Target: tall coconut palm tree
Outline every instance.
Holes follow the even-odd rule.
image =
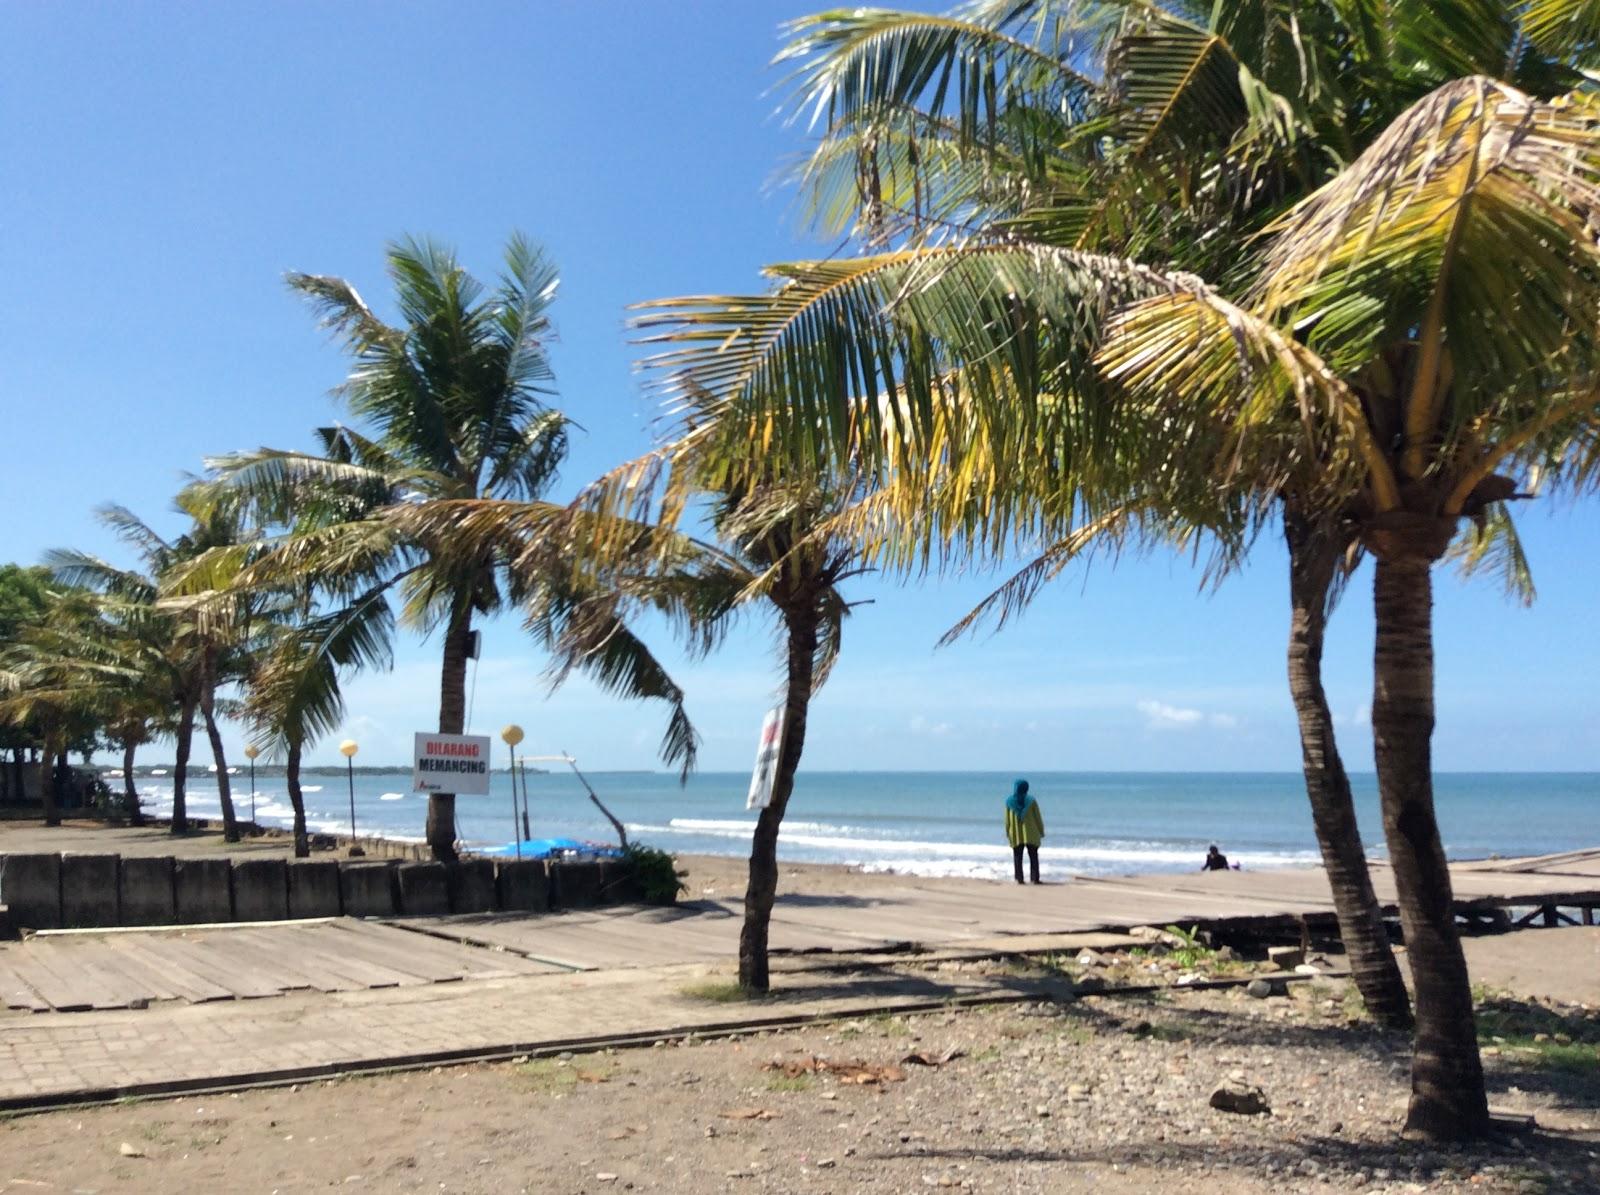
[[[1428,1137],[1480,1134],[1488,1126],[1470,996],[1432,799],[1430,741],[1434,722],[1431,574],[1465,519],[1480,518],[1497,503],[1528,494],[1530,483],[1591,487],[1600,461],[1600,349],[1592,314],[1600,297],[1600,256],[1589,223],[1600,216],[1600,108],[1582,95],[1547,104],[1484,78],[1442,87],[1395,123],[1352,168],[1283,219],[1246,312],[1200,291],[1142,305],[1124,314],[1104,349],[1108,371],[1139,391],[1171,400],[1209,404],[1242,427],[1238,396],[1292,395],[1315,412],[1332,453],[1316,461],[1331,507],[1349,521],[1376,562],[1373,727],[1386,833],[1417,994],[1418,1039],[1409,1127]]]
[[[1223,285],[1245,277],[1251,254],[1240,251],[1274,214],[1346,164],[1412,100],[1462,73],[1501,73],[1544,93],[1571,85],[1592,40],[1593,12],[1559,1],[1518,10],[1402,3],[1388,7],[1380,23],[1349,7],[1226,3],[1201,8],[1026,1],[969,4],[950,14],[841,9],[796,21],[780,61],[794,65],[794,106],[824,125],[822,141],[799,173],[813,210],[828,231],[914,245],[994,234],[1169,263]],[[1346,947],[1368,1010],[1392,1026],[1409,1023],[1409,1002],[1382,925],[1319,672],[1326,611],[1351,530],[1317,516],[1291,488],[1279,495],[1290,566],[1291,628],[1287,669],[1300,725],[1307,792]],[[1039,573],[1026,569],[999,598],[1011,610]],[[1070,556],[1053,547],[1042,563],[1057,572]],[[1173,512],[1179,539],[1193,509]]]
[[[0,644],[13,642],[24,627],[39,622],[49,605],[52,579],[48,570],[38,567],[29,568],[11,564],[0,565]],[[23,720],[8,721],[0,725],[0,751],[10,752],[4,790],[11,799],[20,800],[24,790],[23,755],[38,742],[37,729]]]
[[[1325,400],[1297,373],[1292,422],[1282,421],[1283,379],[1234,370],[1226,376],[1243,408],[1225,415],[1152,401],[1139,386],[1142,361],[1118,358],[1109,378],[1085,369],[1084,347],[1104,339],[1107,317],[1145,294],[1153,311],[1178,310],[1196,293],[1221,327],[1288,370],[1302,361],[1294,335],[1261,324],[1261,313],[1204,287],[1190,273],[1138,266],[1123,254],[1098,254],[1073,246],[1069,224],[1048,209],[1032,223],[1013,221],[988,234],[946,244],[917,243],[863,260],[792,264],[775,270],[781,286],[770,295],[701,298],[664,303],[658,319],[673,347],[662,363],[683,388],[709,392],[721,410],[720,422],[805,459],[927,478],[930,464],[963,481],[954,509],[1002,509],[1017,526],[1016,502],[1034,519],[1098,518],[1110,503],[1138,505],[1149,491],[1140,476],[1216,477],[1226,488],[1275,497],[1287,491],[1321,536],[1347,535],[1357,513],[1327,499],[1332,477],[1344,478],[1376,451],[1370,441],[1340,439],[1358,420],[1359,402]],[[1412,952],[1412,969],[1431,968],[1431,1028],[1419,1029],[1417,1102],[1408,1120],[1419,1132],[1440,1136],[1477,1131],[1471,1069],[1459,1071],[1467,1097],[1445,1101],[1436,1065],[1439,1018],[1454,1023],[1451,1051],[1464,1056],[1472,1039],[1464,976],[1451,975],[1448,953]],[[1388,226],[1398,258],[1366,273],[1365,283],[1394,282],[1396,294],[1343,304],[1327,326],[1347,335],[1388,326],[1382,318],[1401,292],[1392,266],[1409,252],[1446,254],[1398,222]],[[1413,133],[1377,143],[1392,154],[1421,143],[1414,129],[1463,119],[1455,107],[1435,96],[1404,115]],[[1519,437],[1517,452],[1575,436],[1565,404]],[[1234,248],[1231,275],[1238,295],[1281,263]],[[1539,146],[1553,174],[1587,151],[1571,128]],[[1066,490],[1047,503],[1029,500],[1006,479],[1043,477]],[[1118,341],[1169,364],[1153,340],[1129,341],[1134,325],[1124,318],[1109,329]],[[1498,493],[1475,476],[1456,509],[1481,508]],[[1563,336],[1568,309],[1555,307],[1538,288],[1550,329]],[[1193,382],[1225,376],[1213,363],[1185,358]],[[1580,184],[1567,184],[1567,226],[1584,210]],[[1329,189],[1372,178],[1370,155]],[[1412,875],[1437,904],[1440,873]],[[1521,135],[1490,141],[1496,165],[1506,143],[1536,144]],[[1221,52],[1214,33],[1192,39],[1208,56]],[[1524,199],[1536,208],[1551,180],[1542,178]],[[1126,118],[1135,129],[1152,105],[1144,98]],[[1542,212],[1532,219],[1546,238],[1559,223]],[[1109,404],[1105,396],[1131,388],[1141,399]],[[1143,36],[1126,46],[1130,57],[1156,43]],[[923,495],[907,522],[929,521]],[[1435,980],[1457,992],[1452,1004],[1440,1001]],[[1309,624],[1296,635],[1306,647],[1321,628]],[[1532,164],[1508,168],[1519,189]],[[1159,142],[1142,140],[1132,147],[1136,159]],[[1564,108],[1532,105],[1542,121]],[[1403,430],[1399,424],[1378,431],[1379,444]],[[1180,109],[1176,102],[1161,107],[1164,125]],[[1301,649],[1299,666],[1314,664],[1316,652]],[[970,444],[982,444],[982,461],[965,454]],[[1571,77],[1547,61],[1549,78]],[[1370,262],[1391,248],[1372,244]],[[1225,474],[1213,468],[1220,443]],[[1439,370],[1420,358],[1439,387]],[[1368,551],[1381,542],[1362,531]],[[1524,368],[1538,358],[1518,351]]]
[[[694,760],[694,732],[682,710],[683,695],[629,626],[644,611],[665,617],[695,655],[713,651],[740,617],[764,609],[778,622],[782,677],[783,728],[769,801],[762,807],[754,830],[739,951],[739,983],[750,992],[769,990],[769,925],[777,887],[777,842],[804,748],[809,708],[837,659],[848,605],[838,586],[858,571],[853,550],[823,531],[840,506],[836,494],[810,480],[787,480],[771,469],[694,450],[693,443],[675,443],[619,467],[591,485],[572,507],[480,502],[441,503],[409,514],[414,525],[464,545],[501,554],[526,613],[528,627],[550,649],[555,683],[576,668],[622,695],[665,698],[674,708],[661,753],[681,765],[685,778]],[[657,522],[661,502],[673,506],[695,500],[705,510],[719,544],[705,544]]]
[[[212,750],[226,841],[237,842],[239,833],[216,706],[218,688],[232,680],[247,654],[249,611],[235,602],[203,607],[192,602],[167,603],[163,596],[173,577],[201,553],[248,541],[238,522],[228,512],[202,509],[187,491],[178,498],[178,509],[192,518],[186,533],[168,542],[126,508],[112,505],[100,509],[100,518],[140,555],[139,568],[122,568],[83,552],[60,550],[48,554],[48,562],[63,582],[90,589],[122,603],[124,608],[151,607],[142,617],[163,622],[162,638],[170,663],[171,699],[178,713],[172,727],[176,743],[172,833],[187,832],[187,782],[195,717],[200,716]]]
[[[1594,7],[1558,0],[1518,7],[1403,2],[1386,6],[1381,21],[1361,7],[1226,3],[1198,7],[1059,0],[971,3],[949,14],[841,9],[796,21],[780,61],[793,64],[794,106],[823,125],[822,142],[799,172],[813,209],[828,232],[857,232],[870,244],[1031,242],[1114,253],[1201,274],[1219,286],[1248,285],[1253,255],[1243,250],[1275,215],[1346,165],[1408,105],[1435,87],[1466,74],[1496,74],[1536,94],[1553,95],[1576,84],[1596,45]],[[1292,616],[1288,666],[1300,726],[1308,794],[1347,949],[1368,1008],[1391,1025],[1409,1020],[1408,1001],[1383,930],[1320,677],[1321,646],[1330,590],[1353,530],[1321,516],[1291,486],[1278,494],[1290,565]],[[1032,591],[1042,570],[1030,568],[996,598],[1004,610]],[[1048,575],[1071,558],[1059,545],[1083,540],[1073,531],[1039,562]],[[1181,540],[1196,514],[1188,502],[1169,519]],[[995,502],[979,508],[980,531],[992,532]],[[1037,388],[1042,379],[1023,371],[1017,382]]]
[[[420,630],[442,632],[439,732],[462,733],[466,711],[465,679],[475,617],[494,613],[504,603],[502,563],[492,556],[468,557],[448,543],[406,536],[395,520],[404,509],[433,502],[478,499],[534,500],[553,483],[567,451],[567,419],[548,406],[553,380],[548,354],[557,271],[540,249],[518,234],[509,240],[498,285],[488,291],[463,269],[451,251],[429,240],[410,239],[390,245],[387,256],[399,323],[383,321],[349,282],[333,277],[291,273],[288,283],[309,301],[355,362],[336,394],[372,434],[341,428],[325,433],[322,455],[268,450],[216,460],[212,491],[252,509],[259,524],[290,526],[256,567],[249,581],[268,585],[308,573],[351,594],[379,586],[401,594],[403,621]],[[426,835],[436,858],[455,858],[455,795],[430,793]],[[309,492],[321,495],[314,511],[305,509]]]
[[[286,786],[293,813],[293,836],[295,857],[308,857],[310,848],[300,776],[305,750],[341,724],[345,713],[340,678],[365,668],[390,666],[393,616],[381,590],[370,592],[342,608],[313,613],[309,589],[301,589],[300,600],[279,612],[296,616],[278,618],[270,624],[260,662],[248,679],[244,709],[256,742],[270,755],[284,758]]]

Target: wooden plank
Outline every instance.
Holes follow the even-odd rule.
[[[64,947],[59,945],[52,948],[52,962],[59,971],[81,975],[95,984],[104,994],[94,1007],[107,1009],[131,1007],[136,1001],[153,999],[148,984],[114,966],[113,958],[101,943],[85,944]]]
[[[282,989],[275,980],[259,973],[253,961],[243,963],[208,945],[211,934],[225,934],[230,931],[207,931],[206,935],[163,935],[150,938],[150,946],[157,954],[167,956],[193,974],[222,988],[236,998],[251,999],[278,995]]]
[[[235,998],[235,994],[229,989],[183,965],[180,953],[151,949],[151,943],[164,940],[165,936],[144,938],[128,936],[106,942],[110,949],[126,957],[128,965],[137,973],[158,978],[152,982],[152,990],[161,989],[172,993],[171,997],[197,1004]]]
[[[112,1007],[113,994],[92,976],[63,966],[45,950],[31,949],[25,943],[13,965],[21,978],[54,1009],[61,1012],[86,1011],[98,1007]]]
[[[306,948],[300,935],[288,935],[274,931],[239,930],[229,932],[238,937],[240,945],[251,946],[274,959],[284,978],[284,991],[307,987],[324,993],[363,990],[367,984],[326,966],[320,954]]]
[[[487,949],[481,946],[374,922],[366,922],[357,927],[344,927],[343,932],[356,938],[368,952],[368,959],[417,971],[411,964],[424,964],[436,973],[436,981],[464,978],[502,978],[530,974],[546,974],[563,970],[527,959],[513,951]]]
[[[10,964],[9,954],[0,957],[0,1004],[9,1009],[36,1012],[48,1011],[51,1006],[17,972]]]
[[[364,988],[389,988],[405,986],[417,986],[431,981],[408,972],[395,969],[373,961],[350,939],[350,935],[344,934],[334,938],[332,934],[302,943],[301,948],[320,966]]]
[[[496,958],[482,949],[444,940],[431,934],[411,933],[391,927],[362,925],[343,928],[337,935],[341,941],[334,948],[355,950],[367,961],[433,982],[455,980],[475,969],[476,956],[484,955],[482,969],[488,969]]]

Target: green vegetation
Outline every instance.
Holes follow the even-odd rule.
[[[635,879],[641,887],[645,902],[652,905],[671,905],[688,889],[681,878],[688,873],[678,871],[675,857],[668,852],[634,842],[624,848],[624,861],[632,870]]]
[[[736,981],[707,979],[686,984],[679,988],[680,994],[688,998],[715,1003],[735,1003],[758,998],[758,994],[750,991]]]
[[[547,1058],[529,1060],[517,1065],[514,1072],[524,1084],[536,1090],[550,1092],[563,1092],[572,1090],[578,1084],[578,1073],[570,1064]]]
[[[784,723],[753,842],[737,982],[690,985],[685,995],[723,1002],[767,991],[777,837],[803,753],[810,704],[840,652],[851,576],[1025,563],[949,633],[1016,618],[1047,582],[1092,550],[1176,545],[1206,561],[1208,580],[1239,569],[1261,530],[1281,524],[1289,559],[1289,672],[1314,823],[1362,1000],[1383,1025],[1410,1025],[1412,1007],[1383,932],[1322,680],[1326,617],[1362,555],[1375,561],[1375,769],[1417,997],[1410,1131],[1440,1142],[1484,1135],[1489,1125],[1468,976],[1449,903],[1430,777],[1434,713],[1433,572],[1442,561],[1496,570],[1517,597],[1532,593],[1508,503],[1534,495],[1590,493],[1600,481],[1600,246],[1591,233],[1600,196],[1600,6],[1560,0],[1490,7],[1449,0],[1366,7],[1226,0],[1203,6],[1025,1],[968,5],[953,16],[838,8],[788,26],[788,103],[816,117],[819,139],[796,179],[819,229],[851,245],[825,260],[773,265],[756,293],[654,300],[636,318],[654,349],[646,373],[671,412],[664,441],[559,503],[549,499],[569,447],[547,354],[557,271],[533,243],[514,235],[490,287],[426,238],[388,247],[397,321],[382,320],[343,278],[290,276],[351,360],[339,396],[357,425],[319,429],[312,451],[263,450],[219,458],[179,497],[189,528],[171,542],[119,507],[104,515],[140,561],[134,570],[63,551],[44,574],[13,568],[0,575],[0,746],[37,752],[58,778],[68,750],[113,743],[124,751],[129,816],[135,747],[168,736],[177,746],[175,832],[185,820],[182,779],[197,718],[212,742],[230,837],[235,833],[215,717],[234,693],[254,735],[284,759],[302,847],[301,752],[343,719],[340,682],[357,669],[387,666],[395,627],[441,633],[439,730],[462,730],[472,631],[486,617],[514,611],[549,656],[555,681],[580,668],[609,691],[668,705],[662,756],[688,772],[698,748],[682,690],[631,628],[655,618],[698,654],[715,650],[741,615],[760,610],[778,629]],[[1485,1031],[1560,1065],[1588,1067],[1590,1039],[1527,1026],[1533,1014],[1484,1002]],[[670,856],[634,854],[651,898],[670,902],[682,888]],[[430,797],[427,836],[436,856],[454,858],[454,797]],[[1176,966],[1221,969],[1193,932],[1172,927]],[[703,516],[710,543],[679,524]]]
[[[813,1086],[813,1076],[805,1073],[790,1075],[775,1073],[769,1076],[766,1086],[769,1091],[781,1093],[799,1093],[807,1091]]]
[[[1503,1058],[1513,1065],[1585,1075],[1600,1074],[1600,1019],[1591,1013],[1558,1010],[1535,1002],[1521,1000],[1498,990],[1479,987],[1478,1034],[1480,1043],[1499,1047]]]

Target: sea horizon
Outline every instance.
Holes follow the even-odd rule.
[[[1046,817],[1043,870],[1053,877],[1195,870],[1211,842],[1247,869],[1308,866],[1321,862],[1300,772],[1026,771]],[[925,876],[1008,877],[1011,865],[999,812],[1013,771],[801,770],[780,834],[779,855],[784,861],[832,863]],[[1600,772],[1436,772],[1436,801],[1447,853],[1453,859],[1546,854],[1595,845],[1600,834],[1584,835],[1600,796]],[[695,773],[681,788],[675,773],[585,771],[585,775],[633,839],[680,854],[745,855],[757,814],[744,808],[750,775],[741,771]],[[529,773],[530,836],[614,842],[614,831],[570,770]],[[422,840],[427,795],[410,792],[409,767],[354,775],[356,831],[410,842]],[[490,795],[457,797],[458,836],[470,847],[493,848],[522,836],[512,810],[510,773],[494,772]],[[303,786],[309,826],[315,832],[348,833],[350,792],[341,768],[311,771]],[[1385,856],[1375,778],[1370,772],[1350,774],[1365,848],[1373,859]],[[281,778],[257,768],[256,817],[262,825],[288,826],[293,818]],[[215,817],[221,812],[213,775],[191,771],[187,799],[190,816]],[[145,807],[160,817],[171,811],[171,776],[152,776],[141,766],[134,771]],[[250,817],[249,776],[245,769],[230,778],[239,817]],[[1517,801],[1516,819],[1504,817],[1509,799]]]

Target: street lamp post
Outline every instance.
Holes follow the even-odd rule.
[[[250,744],[245,747],[244,752],[249,761],[251,793],[251,821],[253,825],[257,824],[256,817],[256,792],[255,761],[261,750],[254,744]]]
[[[501,730],[501,737],[510,750],[511,764],[513,828],[513,837],[515,844],[516,857],[521,860],[521,845],[523,835],[518,833],[517,822],[517,776],[515,748],[524,739],[524,733],[521,727],[515,724],[509,724]]]
[[[347,739],[341,743],[339,749],[347,761],[347,775],[349,794],[351,835],[350,857],[362,857],[365,853],[356,840],[356,824],[353,785],[353,759],[359,748],[355,740]]]

